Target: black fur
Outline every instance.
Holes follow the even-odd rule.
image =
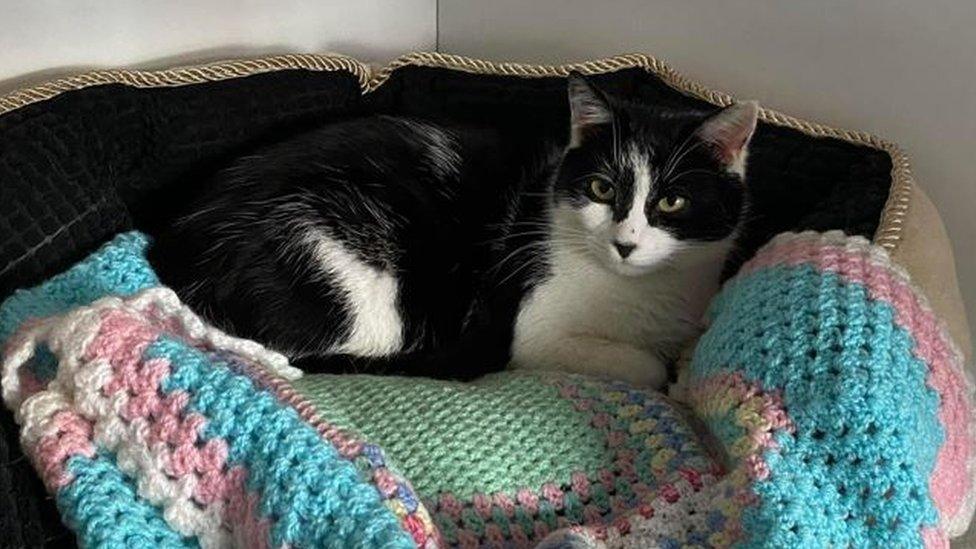
[[[242,158],[209,182],[205,191],[172,226],[158,234],[148,256],[163,281],[206,318],[231,333],[256,340],[289,355],[299,367],[312,371],[367,371],[468,379],[504,367],[509,357],[514,320],[523,297],[546,274],[545,235],[538,229],[552,200],[585,201],[586,174],[596,171],[625,184],[613,161],[613,144],[623,140],[654,152],[654,158],[666,159],[711,113],[667,110],[611,100],[615,123],[589,132],[583,145],[563,155],[558,146],[540,143],[531,163],[522,162],[526,155],[493,132],[463,127],[448,128],[402,118],[376,116],[335,123],[279,143]],[[348,336],[349,317],[341,298],[319,270],[300,238],[310,228],[325,229],[364,262],[396,274],[399,285],[399,309],[404,328],[404,345],[400,354],[378,358],[333,355],[328,349]],[[696,211],[665,220],[682,238],[709,240],[727,236],[736,225],[745,195],[741,182],[728,180],[706,147],[696,147],[685,157],[677,171],[693,171],[663,183],[658,194],[680,192],[693,198]]]
[[[524,241],[503,238],[507,221],[541,216],[546,177],[540,172],[525,175],[504,167],[500,138],[491,132],[462,128],[444,129],[401,118],[379,116],[333,124],[275,145],[238,161],[209,184],[209,190],[169,229],[159,234],[148,255],[161,280],[209,320],[236,335],[253,338],[296,359],[300,366],[314,370],[376,370],[471,377],[504,362],[522,275],[497,284],[510,270],[494,270],[493,258]],[[405,329],[404,353],[391,360],[326,355],[327,349],[347,336],[349,318],[339,295],[316,271],[310,253],[295,244],[308,226],[326,228],[366,263],[395,272],[400,284],[400,310]],[[437,163],[438,155],[460,159],[448,169]]]

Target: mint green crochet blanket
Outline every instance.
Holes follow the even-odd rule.
[[[673,398],[611,380],[556,373],[504,372],[467,384],[427,380],[357,376],[302,376],[280,355],[209,327],[158,282],[144,258],[146,239],[135,232],[119,236],[83,262],[33,289],[19,291],[0,306],[3,399],[21,425],[21,443],[83,546],[101,547],[389,547],[490,546],[695,547],[946,546],[949,538],[964,531],[973,511],[974,445],[973,388],[963,371],[960,355],[923,298],[879,247],[836,233],[783,234],[760,251],[713,301],[705,332]]]

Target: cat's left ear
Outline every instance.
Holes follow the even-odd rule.
[[[697,132],[699,138],[712,145],[715,156],[729,171],[738,174],[741,178],[744,174],[748,145],[756,129],[759,106],[757,101],[745,101],[728,106],[710,117],[701,125]]]
[[[587,132],[599,126],[611,123],[612,119],[612,114],[608,100],[601,91],[591,84],[581,73],[574,71],[568,75],[568,94],[571,117],[571,123],[570,148],[579,146]]]

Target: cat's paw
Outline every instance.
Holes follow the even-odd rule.
[[[651,352],[627,345],[617,345],[611,344],[590,358],[591,364],[586,370],[608,377],[625,381],[634,385],[659,389],[663,388],[667,381],[667,371],[665,363]]]

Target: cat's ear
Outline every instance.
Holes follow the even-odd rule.
[[[744,174],[749,142],[756,128],[759,109],[758,101],[746,101],[733,104],[710,116],[700,127],[697,131],[699,138],[711,145],[716,158],[730,171],[740,176]]]
[[[568,94],[571,116],[570,148],[579,146],[587,132],[598,126],[611,123],[612,114],[608,100],[601,91],[594,86],[579,72],[573,71],[568,75]]]

